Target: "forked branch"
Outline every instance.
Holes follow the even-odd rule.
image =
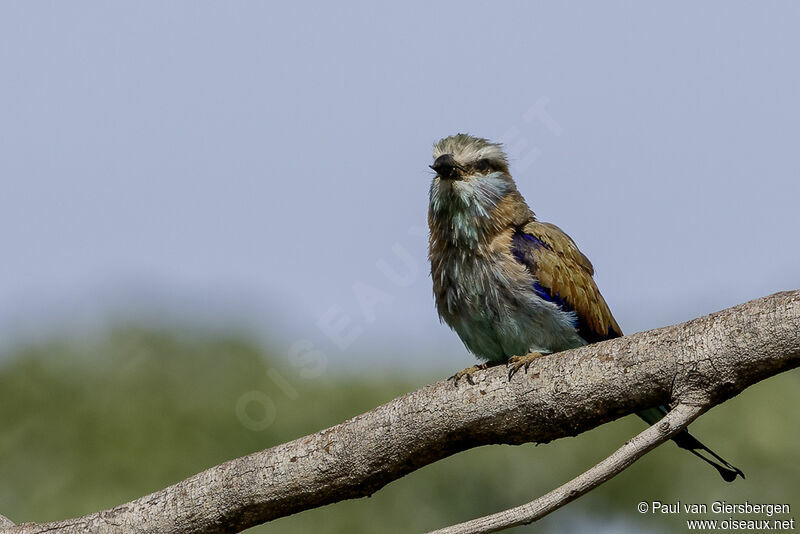
[[[659,423],[648,428],[627,442],[610,456],[577,477],[543,496],[523,505],[470,521],[430,532],[429,534],[484,534],[531,523],[545,516],[588,492],[614,477],[648,452],[673,437],[690,423],[704,411],[702,407],[679,404],[664,417]]]

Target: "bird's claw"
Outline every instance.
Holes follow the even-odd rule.
[[[508,380],[510,381],[514,374],[522,368],[524,368],[525,374],[533,361],[544,354],[537,352],[533,352],[526,355],[520,356],[513,356],[508,360],[507,365],[509,370],[508,375]]]
[[[457,386],[458,382],[461,378],[465,378],[470,385],[474,385],[474,382],[472,378],[472,374],[478,371],[487,369],[487,364],[486,363],[479,365],[474,365],[470,367],[458,372],[449,378],[449,380],[453,380],[454,386]]]

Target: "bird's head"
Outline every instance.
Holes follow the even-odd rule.
[[[458,134],[440,140],[434,144],[432,169],[436,172],[430,191],[430,223],[441,222],[442,229],[447,231],[450,238],[477,236],[481,227],[498,225],[508,218],[530,217],[530,211],[517,190],[508,168],[508,162],[500,144],[465,134]]]
[[[435,171],[440,179],[445,180],[470,182],[487,176],[499,173],[508,175],[508,163],[500,144],[465,134],[458,134],[440,140],[434,145],[433,152],[434,163],[430,167]]]

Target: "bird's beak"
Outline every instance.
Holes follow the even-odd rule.
[[[430,167],[432,169],[443,179],[461,180],[462,178],[458,171],[463,171],[463,167],[459,165],[451,154],[445,154],[438,157]]]

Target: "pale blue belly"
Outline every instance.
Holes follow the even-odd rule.
[[[532,291],[528,293],[511,297],[501,295],[504,291],[500,291],[492,298],[474,299],[470,302],[465,302],[457,314],[447,321],[458,334],[468,349],[478,357],[493,363],[505,362],[509,357],[533,352],[550,353],[565,350],[587,344],[576,332],[574,313],[561,310],[558,306],[539,297]]]

